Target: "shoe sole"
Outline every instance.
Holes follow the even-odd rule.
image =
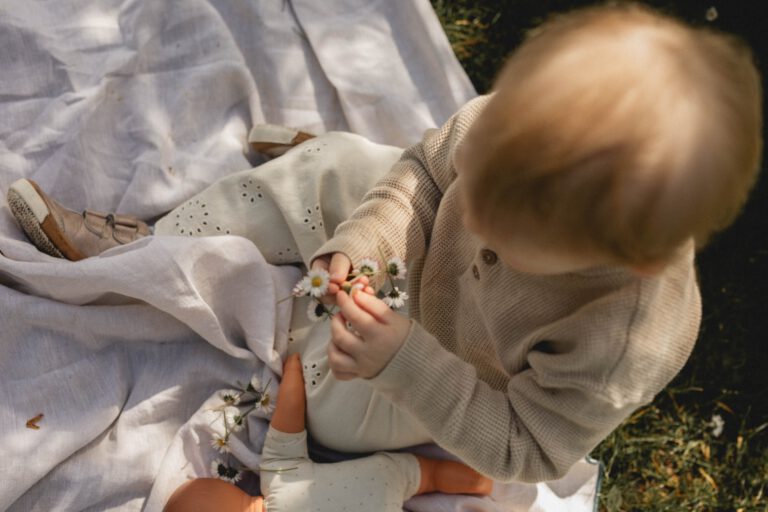
[[[53,244],[50,238],[43,229],[43,224],[50,215],[50,211],[46,203],[29,180],[21,179],[12,184],[7,195],[7,200],[12,213],[29,239],[38,249],[47,254],[60,258],[65,258],[64,254]]]
[[[272,157],[280,156],[293,147],[301,143],[314,137],[314,135],[294,129],[279,125],[267,124],[256,124],[249,133],[248,140],[251,147],[256,151]]]

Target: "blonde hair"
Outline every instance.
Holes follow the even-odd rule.
[[[627,263],[645,263],[666,259],[693,236],[700,248],[713,233],[729,225],[739,213],[756,178],[762,148],[761,85],[750,50],[736,38],[706,29],[694,28],[634,3],[581,9],[546,22],[511,56],[494,85],[495,94],[469,131],[457,159],[470,222],[488,235],[504,237],[516,223],[531,217],[569,248],[601,251]]]

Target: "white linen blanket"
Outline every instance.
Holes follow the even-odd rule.
[[[190,476],[211,476],[210,419],[205,412],[216,401],[216,392],[255,374],[276,381],[286,344],[291,302],[281,302],[299,276],[296,268],[268,266],[252,243],[237,237],[198,238],[152,237],[75,264],[39,254],[26,240],[7,209],[4,192],[15,179],[29,176],[67,206],[116,211],[153,220],[224,175],[260,163],[245,143],[249,127],[258,121],[284,124],[312,131],[350,130],[378,142],[404,146],[418,140],[425,129],[439,124],[476,93],[455,58],[428,2],[269,0],[59,0],[23,2],[0,0],[0,397],[0,511],[159,510],[172,491]],[[560,482],[498,485],[492,498],[422,496],[407,502],[408,510],[591,510],[596,491],[597,469],[585,462]],[[267,420],[250,416],[248,431],[234,447],[235,455],[246,465],[256,467]],[[24,425],[40,412],[44,414],[35,430]]]

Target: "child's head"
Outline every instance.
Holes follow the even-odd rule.
[[[590,263],[623,264],[639,268],[666,262],[692,237],[700,247],[714,232],[729,225],[739,212],[756,177],[761,153],[761,86],[749,49],[732,37],[704,29],[696,29],[644,7],[631,5],[591,7],[546,22],[511,57],[494,85],[495,94],[468,133],[456,161],[466,213],[465,223],[495,247],[506,246],[523,259],[543,248],[561,251]]]

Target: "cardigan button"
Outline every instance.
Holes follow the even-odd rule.
[[[480,278],[480,274],[477,265],[473,265],[472,269],[473,275],[476,280],[479,280]]]
[[[498,260],[497,254],[489,249],[483,249],[481,252],[481,256],[484,262],[488,265],[494,265]]]

